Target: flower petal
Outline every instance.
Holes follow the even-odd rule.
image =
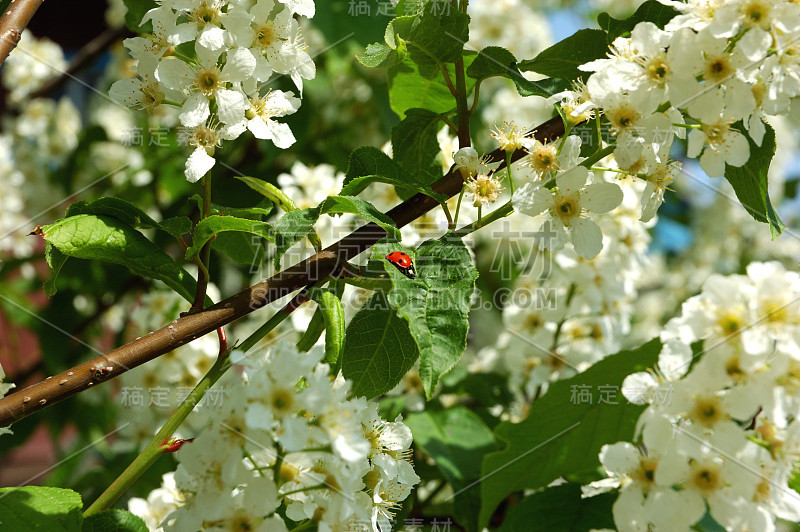
[[[208,155],[204,148],[199,147],[194,150],[185,163],[185,176],[189,182],[194,183],[204,176],[215,164],[215,159]]]
[[[251,76],[255,69],[256,65],[256,60],[252,53],[249,49],[243,48],[237,48],[228,51],[226,63],[222,70],[222,74],[225,79],[235,82],[240,82]]]
[[[244,119],[245,112],[249,104],[245,96],[241,93],[237,91],[225,89],[220,89],[215,92],[215,96],[218,108],[217,113],[221,122],[227,125],[238,123]]]
[[[589,173],[588,169],[582,166],[577,166],[556,177],[556,183],[562,195],[569,195],[578,190],[586,183]]]
[[[210,114],[209,103],[205,96],[199,93],[194,93],[184,103],[179,118],[183,125],[189,127],[195,127],[205,122]]]
[[[535,216],[541,213],[553,205],[553,196],[551,192],[539,184],[527,183],[516,191],[511,199],[515,210],[529,216]]]
[[[606,213],[612,210],[621,204],[623,197],[622,189],[616,183],[601,182],[596,182],[585,187],[581,195],[581,206],[588,211],[596,213]]]
[[[587,259],[592,259],[603,249],[602,233],[598,225],[588,218],[576,218],[572,223],[570,230],[572,242],[576,252],[583,257]]]
[[[157,79],[170,89],[181,91],[186,87],[191,85],[193,81],[195,73],[186,63],[178,59],[173,58],[160,61],[155,71]]]

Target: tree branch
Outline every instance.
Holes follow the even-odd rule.
[[[0,65],[3,64],[11,52],[17,45],[21,38],[22,32],[44,0],[12,0],[0,19]]]
[[[76,74],[93,63],[111,44],[125,37],[134,35],[125,25],[107,29],[102,33],[83,46],[73,58],[67,68],[56,76],[48,80],[39,88],[30,94],[29,98],[33,99],[46,96],[57,89],[70,79],[74,79]]]
[[[301,262],[204,310],[180,318],[160,329],[66,371],[0,399],[0,427],[5,427],[49,405],[60,401],[171,351],[254,311],[305,286],[331,276],[337,276],[348,261],[367,249],[386,236],[386,232],[374,223],[368,223],[329,247]],[[386,213],[398,227],[403,227],[440,204],[432,198],[422,194],[417,194]],[[432,186],[433,190],[451,197],[461,191],[463,180],[460,172],[452,169]],[[554,117],[528,134],[541,141],[552,140],[564,134],[564,127],[560,117]],[[492,161],[504,163],[506,153],[498,149],[490,154]],[[519,149],[510,159],[515,162],[526,154]]]

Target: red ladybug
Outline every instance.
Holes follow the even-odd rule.
[[[413,263],[409,255],[401,251],[395,251],[388,254],[385,258],[397,268],[402,273],[410,279],[415,279],[416,273]]]

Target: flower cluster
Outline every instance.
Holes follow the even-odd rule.
[[[371,527],[375,531],[388,530],[394,513],[419,480],[410,461],[411,432],[401,421],[385,422],[378,415],[376,406],[363,399],[348,399],[350,384],[346,381],[331,381],[329,365],[320,363],[321,350],[301,355],[293,345],[282,343],[262,357],[245,357],[235,351],[233,360],[243,372],[244,380],[231,371],[227,376],[226,397],[222,408],[208,410],[209,423],[193,440],[178,451],[179,465],[174,476],[175,489],[183,496],[180,506],[161,521],[164,530],[201,530],[210,529],[287,530],[283,516],[294,522],[315,522],[324,530]],[[155,496],[156,501],[138,501],[130,508],[145,517],[166,505]],[[173,489],[163,491],[174,503]],[[280,505],[285,506],[285,513],[275,513]]]
[[[153,360],[122,374],[120,392],[114,400],[118,406],[119,418],[124,425],[115,444],[119,450],[141,449],[149,442],[155,432],[213,365],[219,354],[219,343],[216,333],[210,333]],[[123,310],[124,305],[119,305],[117,313],[106,316],[106,324],[113,330],[119,331],[127,326],[127,333],[132,336],[143,336],[161,327],[166,323],[179,317],[180,312],[185,309],[186,302],[174,292],[165,290],[154,290],[141,297],[133,309]],[[204,420],[201,416],[190,415],[177,436],[190,437],[183,432],[199,429]],[[214,300],[218,299],[218,289],[212,283],[209,287],[209,296]],[[215,407],[223,400],[218,394],[206,403]]]
[[[725,2],[663,2],[682,12],[661,29],[649,22],[638,23],[629,36],[615,39],[609,58],[593,61],[580,67],[592,73],[581,96],[584,103],[602,109],[616,138],[615,158],[621,170],[646,176],[651,183],[645,193],[651,201],[646,203],[643,218],[651,217],[676,169],[668,160],[674,137],[684,138],[688,128],[688,157],[699,157],[700,166],[710,177],[723,176],[726,166],[740,167],[748,161],[752,145],[761,146],[766,129],[762,116],[787,113],[792,97],[800,95],[797,33],[800,29],[800,6],[790,1],[733,0]]]
[[[797,374],[800,363],[800,275],[785,270],[778,262],[749,264],[746,275],[710,276],[699,295],[684,302],[682,314],[668,322],[661,336],[663,346],[656,372],[631,374],[623,384],[623,393],[633,402],[649,404],[636,425],[642,446],[622,442],[603,447],[600,458],[613,480],[600,483],[621,488],[614,509],[615,523],[620,530],[687,529],[709,512],[712,518],[729,530],[775,530],[774,516],[794,521],[800,520],[800,494],[787,487],[800,453],[800,399]],[[699,340],[702,349],[694,356],[690,345]]]
[[[580,148],[580,137],[568,136],[557,150],[530,139],[522,139],[530,155],[528,164],[542,177],[553,176],[553,180],[529,182],[515,192],[512,199],[516,211],[534,217],[545,212],[545,218],[539,229],[538,245],[540,249],[558,250],[565,242],[571,241],[577,253],[588,260],[593,258],[603,249],[603,235],[598,225],[589,217],[588,213],[605,214],[618,207],[624,196],[618,184],[605,181],[599,177],[586,184],[592,174],[586,167],[577,165]]]
[[[38,39],[27,29],[22,34],[19,42],[4,64],[2,75],[2,82],[5,88],[9,90],[9,101],[16,105],[23,104],[30,94],[40,88],[44,82],[56,76],[67,68],[67,64],[63,51],[59,45],[45,38]]]
[[[151,113],[161,105],[172,104],[180,107],[179,121],[188,129],[188,141],[193,150],[186,163],[185,174],[189,181],[196,182],[213,167],[215,150],[226,140],[235,139],[248,130],[257,138],[270,140],[279,148],[291,147],[295,139],[289,127],[275,119],[294,113],[301,102],[292,92],[264,91],[274,75],[288,75],[302,94],[303,80],[315,77],[315,67],[306,49],[295,15],[310,17],[314,15],[313,0],[259,0],[255,3],[235,0],[166,0],[145,14],[142,23],[152,23],[153,34],[127,39],[124,43],[137,62],[137,78],[120,80],[112,85],[110,94],[113,99],[128,106],[144,109]]]
[[[2,71],[2,85],[10,91],[9,99],[15,112],[6,114],[2,121],[3,132],[0,136],[0,195],[3,199],[3,208],[0,212],[0,252],[9,252],[18,257],[30,255],[36,242],[26,235],[32,228],[30,213],[44,213],[56,207],[63,199],[50,180],[52,173],[64,163],[78,144],[78,136],[82,124],[80,114],[72,101],[65,97],[57,101],[45,98],[30,99],[30,94],[67,65],[59,45],[45,39],[38,39],[26,30],[18,47],[12,51]]]
[[[540,231],[532,231],[523,217],[512,217],[501,223],[506,225],[476,235],[485,247],[491,244],[501,247],[492,251],[495,257],[514,252],[521,259],[523,272],[517,274],[510,272],[514,280],[502,310],[503,330],[499,335],[493,323],[487,334],[488,343],[471,363],[470,371],[490,371],[508,374],[511,386],[519,400],[518,414],[524,416],[528,403],[545,391],[549,382],[570,377],[623,348],[632,346],[629,342],[633,304],[637,300],[639,284],[650,267],[646,252],[651,240],[645,225],[638,221],[641,194],[645,184],[629,176],[612,184],[623,193],[621,205],[595,221],[604,236],[604,248],[591,260],[584,259],[575,247],[565,247],[556,251],[541,251],[537,241],[546,235]],[[475,335],[480,335],[481,323],[474,323]],[[502,275],[506,270],[496,264],[497,272]],[[550,215],[540,215],[536,218],[544,220]]]

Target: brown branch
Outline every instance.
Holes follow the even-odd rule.
[[[386,236],[386,232],[374,223],[369,223],[311,257],[249,288],[197,313],[187,315],[148,335],[6,397],[0,400],[0,427],[5,427],[49,405],[62,400],[171,351],[254,311],[294,291],[328,277],[337,275],[346,262],[367,249]],[[386,213],[398,227],[403,227],[438,205],[430,196],[417,194]],[[453,169],[431,186],[434,190],[450,197],[461,191],[463,181],[460,172]],[[530,134],[539,140],[554,139],[564,134],[563,122],[557,117],[546,122]],[[506,154],[498,149],[490,154],[492,160],[503,163]],[[522,157],[525,153],[519,149],[512,158],[512,162]]]
[[[12,0],[3,14],[0,18],[0,65],[3,64],[11,52],[17,45],[21,38],[22,32],[44,0]]]
[[[76,74],[93,63],[96,58],[100,55],[113,43],[125,37],[134,35],[127,27],[123,26],[113,28],[109,28],[86,44],[79,50],[65,70],[47,81],[39,88],[32,92],[29,97],[33,99],[46,96],[57,89],[69,80],[74,79]]]

